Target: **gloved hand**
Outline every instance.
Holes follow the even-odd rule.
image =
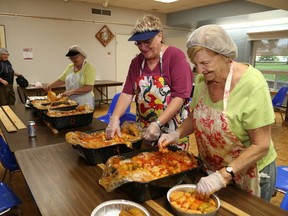
[[[176,130],[174,131],[167,133],[169,134],[163,133],[161,136],[158,141],[159,150],[163,152],[168,145],[177,143],[178,139],[179,141],[179,136],[180,136],[178,131]]]
[[[217,171],[213,173],[206,177],[202,177],[197,185],[196,189],[197,193],[196,192],[196,197],[203,200],[207,200],[213,193],[221,189],[226,187],[226,183],[224,179],[221,174]]]
[[[43,88],[46,92],[51,91],[51,86],[49,85],[45,85]]]
[[[117,117],[111,116],[110,119],[109,123],[105,131],[106,137],[107,139],[111,139],[114,138],[116,131],[118,135],[120,138],[122,135],[120,129],[120,119]]]
[[[154,141],[158,139],[161,133],[161,129],[160,128],[156,122],[152,122],[147,129],[144,135],[144,139],[145,139],[149,141]]]
[[[68,97],[74,94],[73,91],[74,90],[69,90],[71,91],[66,91],[63,93],[62,94],[63,96],[67,96]]]

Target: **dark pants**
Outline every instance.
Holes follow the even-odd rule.
[[[1,107],[3,105],[14,105],[15,103],[16,98],[15,97],[15,93],[12,85],[8,85],[6,86],[0,86],[0,103]]]

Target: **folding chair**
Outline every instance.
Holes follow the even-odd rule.
[[[115,108],[118,100],[121,93],[116,93],[118,94],[115,94],[112,100],[108,110],[107,114],[104,115],[97,118],[99,120],[108,124],[110,120],[111,115],[112,115]],[[121,124],[125,121],[136,121],[136,116],[135,114],[130,112],[130,108],[131,106],[129,105],[122,117],[120,119],[120,124]]]
[[[281,116],[282,121],[282,125],[285,126],[285,115],[287,107],[283,105],[286,95],[288,91],[288,87],[281,87],[273,98],[272,101],[273,107],[275,112],[279,112]]]
[[[280,192],[285,194],[285,195],[281,203],[280,207],[283,209],[288,211],[288,166],[277,166],[276,184],[275,185],[276,190]]]
[[[287,191],[281,203],[280,208],[284,209],[284,210],[288,211],[288,194]]]
[[[18,164],[14,155],[11,151],[8,145],[4,140],[2,136],[0,134],[0,161],[5,170],[3,175],[2,177],[2,181],[4,181],[6,177],[8,170],[9,172],[8,184],[10,184],[12,177],[12,176],[15,172],[20,171]]]
[[[17,208],[17,212],[19,216],[21,212],[19,208],[17,207],[21,204],[21,200],[20,199],[8,185],[3,182],[0,182],[0,215],[3,215],[11,210],[11,209],[16,208]]]

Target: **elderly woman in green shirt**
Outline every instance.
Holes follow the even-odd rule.
[[[188,52],[189,57],[196,67],[198,74],[195,81],[195,89],[191,106],[193,110],[189,116],[177,130],[161,136],[158,142],[160,148],[164,148],[177,140],[194,132],[196,138],[199,156],[203,160],[208,176],[202,177],[197,185],[197,198],[205,199],[215,192],[231,183],[248,192],[269,201],[274,191],[276,172],[275,160],[277,156],[271,138],[271,126],[274,122],[274,113],[268,86],[261,72],[249,65],[234,61],[238,53],[236,45],[224,29],[216,25],[207,25],[199,28],[191,34],[187,42]]]
[[[89,63],[86,59],[87,55],[81,47],[77,45],[72,45],[69,49],[68,53],[66,55],[72,62],[65,70],[59,78],[55,81],[49,84],[44,90],[48,91],[55,87],[60,86],[65,84],[66,90],[62,95],[67,96],[71,99],[75,101],[80,105],[87,105],[94,109],[95,105],[95,102],[93,90],[95,79],[95,70],[92,64]]]

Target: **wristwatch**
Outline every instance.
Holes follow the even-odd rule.
[[[163,126],[162,124],[161,124],[159,120],[157,120],[156,123],[159,127],[161,130]]]
[[[229,166],[226,166],[225,168],[226,172],[230,174],[232,176],[232,180],[235,176],[233,170],[233,168]]]

